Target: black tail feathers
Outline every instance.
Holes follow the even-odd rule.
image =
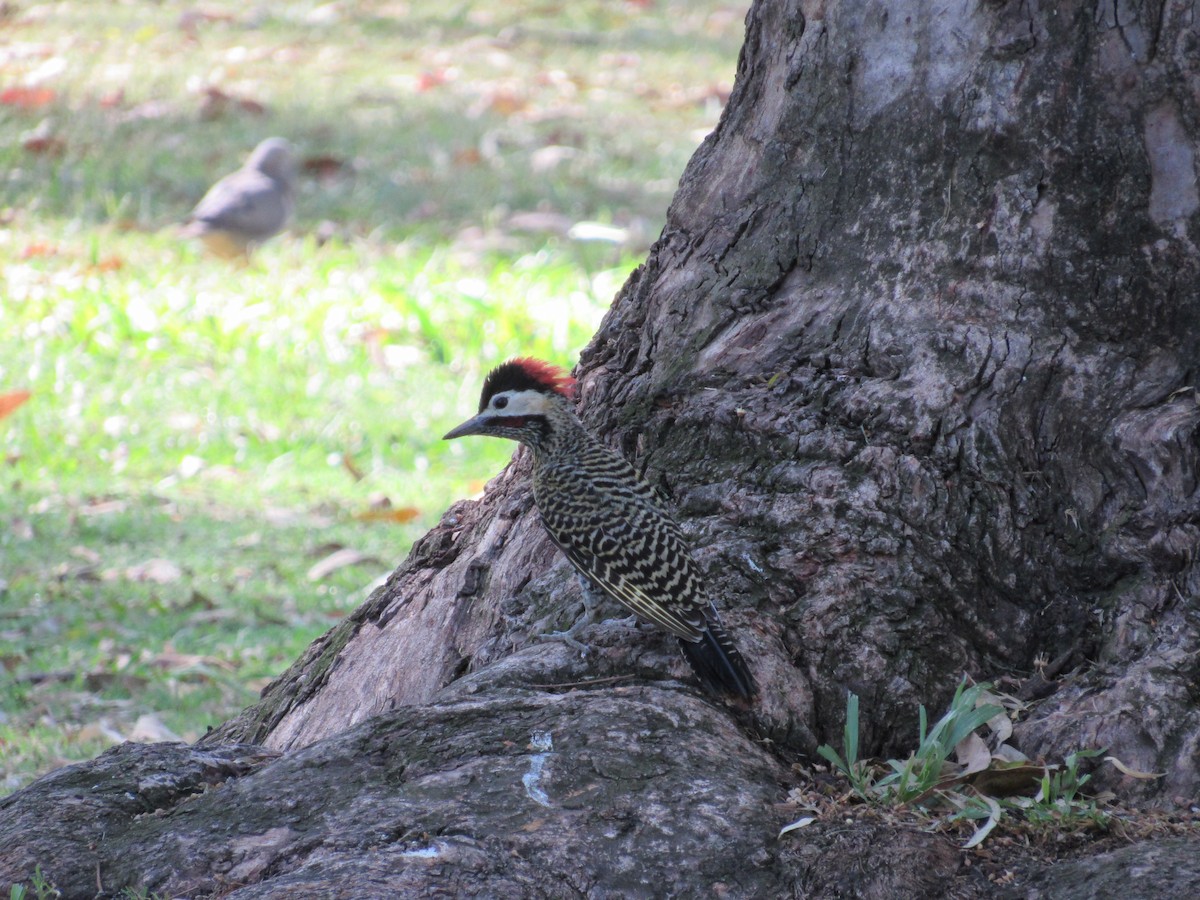
[[[757,686],[743,658],[725,630],[714,608],[708,616],[707,628],[697,643],[679,639],[682,652],[706,690],[717,695],[731,695],[750,700],[757,691]]]

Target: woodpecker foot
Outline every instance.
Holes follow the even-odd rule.
[[[541,640],[555,640],[565,643],[586,657],[590,651],[590,647],[576,637],[584,629],[598,620],[597,609],[604,596],[584,575],[579,573],[578,578],[582,591],[583,608],[579,617],[570,628],[564,631],[552,632],[536,635]]]
[[[586,644],[578,640],[574,635],[577,626],[573,626],[572,628],[566,631],[552,632],[540,634],[536,636],[539,640],[548,641],[559,641],[566,644],[577,651],[583,656],[587,656],[590,652],[590,647]]]
[[[561,641],[579,652],[586,657],[590,651],[589,646],[578,640],[577,636],[581,631],[592,623],[594,619],[594,609],[585,600],[583,613],[570,628],[564,631],[549,632],[537,635],[538,640],[548,640]]]

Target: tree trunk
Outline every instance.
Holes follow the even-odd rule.
[[[862,695],[865,752],[911,750],[918,704],[940,708],[963,673],[1022,686],[1035,704],[1017,728],[1017,743],[1033,757],[1095,746],[1162,779],[1135,782],[1106,767],[1095,778],[1127,800],[1166,806],[1190,804],[1200,787],[1200,613],[1197,362],[1200,356],[1195,145],[1200,133],[1200,37],[1192,4],[759,0],[751,10],[735,89],[723,118],[686,169],[661,238],[621,293],[580,363],[581,415],[669,493],[763,693],[752,711],[729,711],[697,694],[671,640],[611,621],[587,631],[587,658],[535,635],[570,622],[580,597],[568,566],[540,531],[520,455],[478,501],[457,504],[365,606],[319,641],[248,710],[191,748],[120,749],[0,801],[0,876],[26,877],[33,860],[82,895],[132,884],[192,896],[212,890],[239,897],[393,894],[439,889],[490,896],[939,896],[988,888],[944,838],[875,825],[823,823],[776,841],[793,762],[840,736],[847,687]],[[206,776],[180,782],[160,815],[128,821],[131,800],[107,800],[67,832],[34,826],[30,810],[74,809],[86,784],[114,797],[158,785],[149,756],[195,771],[234,741],[261,744],[284,755],[266,766]],[[1089,868],[1116,892],[1139,894],[1137,846]],[[1080,872],[1027,865],[1007,890],[1051,896]],[[1156,866],[1195,857],[1198,842],[1185,839],[1156,848]]]

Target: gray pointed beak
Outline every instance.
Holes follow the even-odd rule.
[[[443,440],[448,440],[458,438],[464,436],[484,433],[485,425],[483,415],[478,415],[462,423],[444,435]]]

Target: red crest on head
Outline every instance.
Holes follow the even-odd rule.
[[[508,390],[534,390],[546,393],[554,393],[573,400],[575,381],[562,367],[534,358],[526,357],[512,359],[495,368],[485,379],[480,402],[480,410],[484,409],[494,394]]]
[[[530,357],[510,359],[509,363],[518,367],[532,380],[545,388],[570,399],[574,397],[575,380],[566,370],[556,365]]]

